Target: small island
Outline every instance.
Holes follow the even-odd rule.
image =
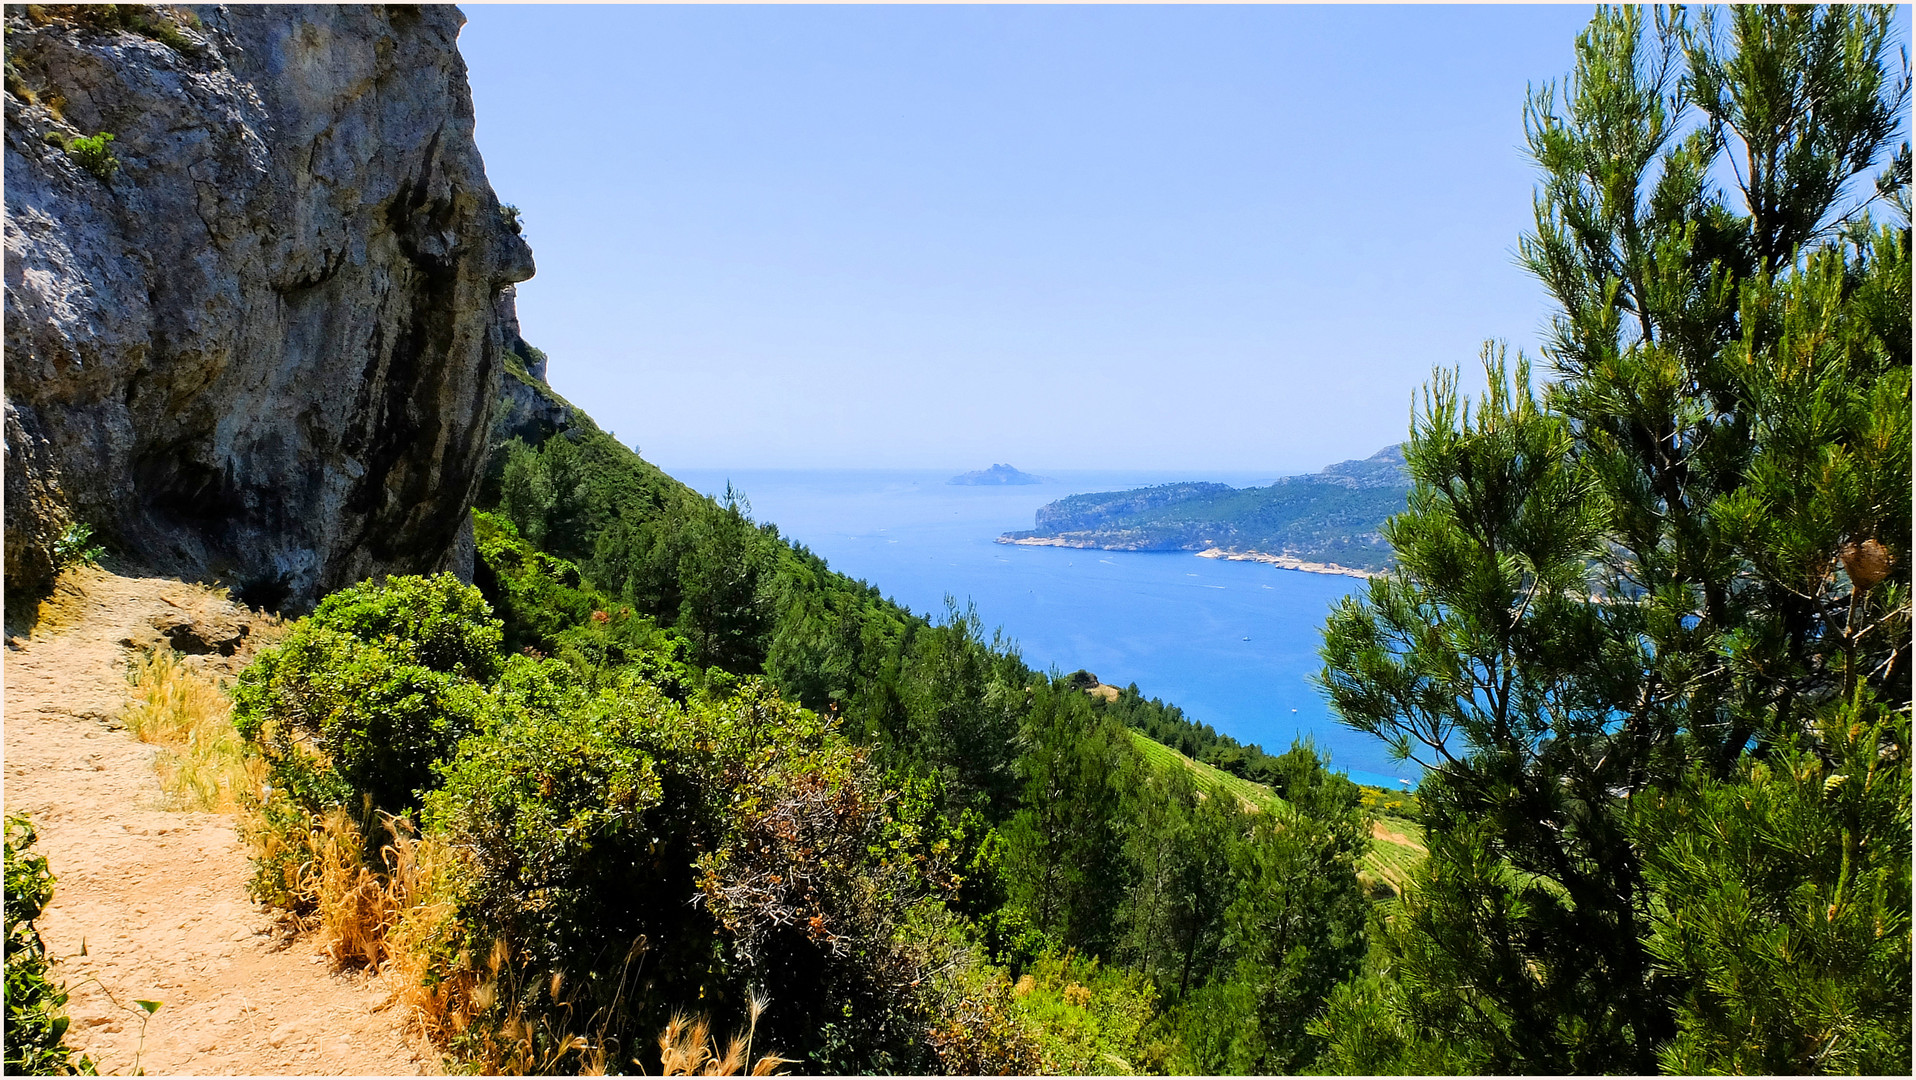
[[[1012,485],[1035,485],[1049,482],[1048,478],[1025,473],[1008,464],[994,464],[987,469],[968,472],[951,478],[947,484],[973,486]]]

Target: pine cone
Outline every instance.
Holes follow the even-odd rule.
[[[1867,590],[1887,577],[1892,560],[1888,550],[1876,539],[1867,539],[1858,543],[1854,542],[1846,544],[1839,550],[1838,554],[1845,570],[1856,587]]]

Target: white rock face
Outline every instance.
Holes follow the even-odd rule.
[[[33,17],[9,8],[5,113],[5,339],[7,491],[57,491],[57,498],[7,500],[6,569],[9,587],[34,589],[39,544],[60,512],[92,525],[110,546],[162,572],[227,582],[252,603],[300,610],[325,592],[376,573],[428,572],[451,564],[486,454],[514,283],[533,274],[530,250],[502,218],[473,139],[473,109],[456,38],[464,17],[453,7],[201,7],[167,34]],[[104,179],[85,169],[60,142],[105,130],[120,168]]]

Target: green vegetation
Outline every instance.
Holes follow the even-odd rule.
[[[1370,879],[1388,886],[1393,893],[1401,890],[1409,880],[1411,872],[1422,862],[1426,852],[1421,840],[1422,830],[1407,816],[1414,813],[1415,796],[1357,784],[1360,812],[1374,822],[1373,840],[1356,865]],[[1220,791],[1237,800],[1245,810],[1283,813],[1286,804],[1269,786],[1242,779],[1173,750],[1134,730],[1129,733],[1143,761],[1154,770],[1184,770],[1201,792]],[[1269,758],[1273,764],[1283,759]]]
[[[1130,737],[1144,760],[1154,768],[1182,768],[1191,772],[1193,781],[1206,790],[1220,789],[1240,801],[1248,809],[1268,809],[1280,800],[1268,786],[1243,779],[1191,758],[1167,747],[1133,730]]]
[[[1317,474],[1289,478],[1267,487],[1238,489],[1215,483],[1180,483],[1119,492],[1074,495],[1039,509],[1034,530],[1006,533],[1007,539],[1056,539],[1083,546],[1124,550],[1203,550],[1216,547],[1229,551],[1280,554],[1359,569],[1380,570],[1390,565],[1390,550],[1379,532],[1385,519],[1402,508],[1408,485],[1399,448],[1390,447],[1369,459],[1336,464]]]
[[[256,894],[324,928],[342,954],[407,972],[412,1000],[446,1047],[474,1067],[509,1070],[662,1067],[655,1036],[688,1006],[815,1071],[1275,1069],[1308,1062],[1318,1042],[1302,1022],[1363,953],[1366,902],[1355,872],[1369,842],[1359,792],[1304,748],[1270,761],[1273,778],[1304,797],[1262,815],[1147,764],[1120,714],[1196,729],[1136,695],[1097,703],[1071,680],[1034,673],[968,609],[923,621],[751,520],[741,499],[704,500],[587,423],[538,445],[509,444],[495,470],[498,511],[475,514],[476,588],[442,578],[396,578],[335,593],[245,671],[235,692],[235,723],[271,769],[256,825]],[[1243,1039],[1194,1042],[1221,1002],[1238,1011]],[[1332,942],[1273,954],[1259,942]]]
[[[157,41],[179,52],[191,54],[197,51],[198,44],[185,33],[183,27],[200,27],[200,19],[189,8],[137,3],[115,4],[23,4],[24,13],[37,26],[56,21],[68,22],[96,31],[125,31]]]
[[[50,977],[50,961],[34,924],[53,896],[54,881],[45,857],[30,850],[38,837],[29,819],[22,815],[8,815],[5,824],[4,865],[6,1004],[5,1037],[5,1070],[11,1074],[50,1075],[95,1074],[94,1066],[85,1055],[77,1055],[62,1044],[70,1021],[63,1011],[69,995]]]
[[[56,570],[76,565],[96,565],[99,559],[105,555],[105,546],[92,542],[93,532],[91,526],[83,523],[73,523],[68,525],[54,545],[53,558]]]
[[[120,166],[119,160],[111,153],[107,145],[116,139],[112,133],[100,132],[93,136],[78,136],[66,140],[63,148],[76,164],[102,181],[109,181]]]
[[[1700,13],[1602,10],[1579,40],[1575,75],[1533,93],[1525,119],[1543,181],[1522,256],[1560,306],[1546,352],[1557,381],[1536,390],[1526,361],[1487,351],[1488,394],[1466,404],[1453,374],[1438,373],[1412,429],[1410,508],[1385,528],[1401,568],[1344,604],[1326,626],[1324,681],[1342,718],[1427,764],[1418,799],[1429,856],[1378,937],[1366,976],[1339,989],[1317,1030],[1330,1041],[1324,1067],[1341,1072],[1908,1072],[1910,1068],[1910,144],[1891,154],[1910,83],[1888,67],[1892,12],[1884,8],[1745,7]],[[1851,183],[1883,168],[1874,190]]]
[[[1180,708],[1156,698],[1145,699],[1134,682],[1119,692],[1114,699],[1093,699],[1093,708],[1178,753],[1237,778],[1276,788],[1283,783],[1277,757],[1266,753],[1258,744],[1244,744],[1186,716]],[[1073,673],[1071,678],[1088,687],[1088,672]]]
[[[1580,41],[1577,75],[1532,99],[1528,130],[1545,178],[1524,256],[1561,304],[1546,388],[1491,349],[1486,397],[1466,404],[1451,373],[1436,376],[1407,443],[1408,508],[1387,455],[1258,492],[1155,488],[1057,508],[1066,525],[1122,519],[1170,538],[1204,505],[1317,544],[1369,513],[1398,564],[1330,618],[1323,681],[1341,717],[1426,767],[1418,794],[1359,788],[1303,743],[1278,756],[1230,740],[1133,687],[1089,694],[1094,677],[1035,672],[969,608],[922,620],[753,520],[742,496],[699,497],[590,424],[503,448],[487,473],[472,587],[446,576],[366,582],[330,597],[246,670],[235,693],[235,726],[269,770],[252,819],[257,894],[331,935],[334,954],[396,971],[408,1005],[461,1066],[480,1071],[610,1071],[786,1061],[807,1072],[1297,1072],[1908,1071],[1910,1063],[1909,252],[1907,143],[1878,183],[1898,222],[1881,228],[1844,185],[1880,163],[1907,85],[1884,72],[1885,11],[1740,8],[1717,17],[1602,10]],[[1726,174],[1747,188],[1736,205],[1708,179]]]

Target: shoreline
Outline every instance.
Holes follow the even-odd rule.
[[[1214,547],[1197,553],[1197,557],[1238,561],[1249,561],[1265,563],[1281,568],[1306,572],[1368,579],[1383,576],[1378,572],[1348,567],[1339,564],[1308,561],[1285,555],[1276,555],[1259,552],[1232,552]]]
[[[1367,579],[1382,576],[1379,572],[1347,567],[1338,564],[1304,560],[1293,556],[1258,552],[1234,552],[1215,547],[1193,553],[1198,557],[1234,561],[1248,561],[1265,563],[1279,568],[1311,573]],[[1001,536],[995,539],[996,543],[1020,546],[1054,547],[1085,550],[1142,551],[1151,549],[1102,545],[1091,541],[1071,540],[1054,537],[1034,537],[1014,538]]]

